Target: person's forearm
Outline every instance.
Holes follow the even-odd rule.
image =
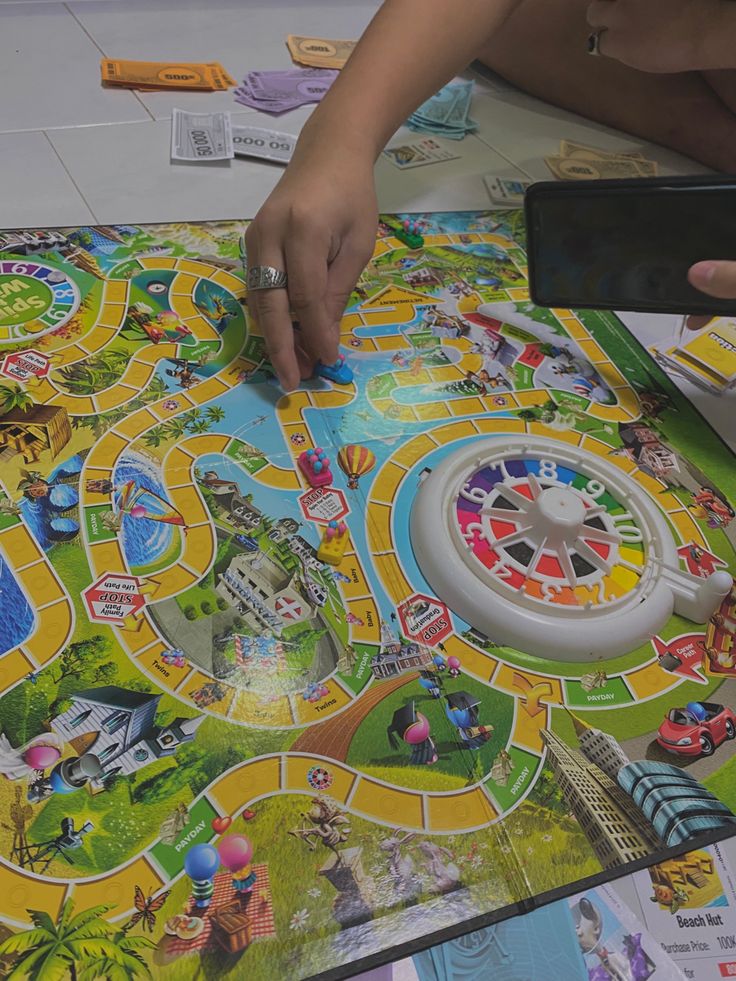
[[[699,59],[702,63],[702,68],[712,70],[736,68],[736,2],[732,0],[721,0],[717,17],[711,19],[708,23],[707,29],[702,46],[702,55]]]
[[[392,134],[417,107],[472,61],[486,38],[501,25],[518,0],[386,0],[365,32],[342,72],[305,127],[301,142],[302,152],[309,151],[326,138],[333,146],[341,140],[376,158]]]

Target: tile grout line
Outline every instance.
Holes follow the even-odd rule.
[[[40,131],[49,144],[53,152],[78,193],[96,223],[100,222],[94,210],[75,180],[57,149],[50,138],[48,134],[44,129]]]
[[[64,1],[63,6],[74,20],[83,32],[97,49],[103,57],[107,57],[106,53],[94,37],[79,19],[68,3]],[[138,93],[134,90],[130,90],[138,103],[144,110],[151,120],[155,121],[155,117],[140,98]]]
[[[495,146],[482,137],[479,132],[474,134],[480,142],[490,149],[506,162],[533,181],[537,179],[517,162],[513,160],[501,151]]]

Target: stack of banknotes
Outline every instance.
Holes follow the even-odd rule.
[[[235,92],[235,100],[240,104],[272,114],[278,114],[308,103],[319,102],[328,90],[338,74],[337,70],[317,68],[291,68],[291,69],[271,71],[252,71],[248,73],[242,84]]]
[[[656,177],[658,173],[657,162],[646,159],[641,153],[634,151],[608,151],[567,140],[561,140],[559,155],[545,158],[545,163],[555,177],[560,180],[581,180]]]
[[[247,125],[233,125],[230,112],[195,113],[174,108],[172,114],[171,159],[175,161],[205,163],[229,160],[236,156],[252,157],[282,164],[288,164],[295,149],[297,137],[291,134]]]
[[[469,133],[475,132],[479,125],[469,117],[469,112],[473,86],[472,82],[449,83],[435,95],[424,103],[412,114],[407,122],[407,126],[414,131],[428,133],[460,141]]]
[[[137,61],[117,59],[101,59],[101,75],[103,84],[107,86],[136,89],[141,91],[167,89],[203,91],[223,91],[238,84],[218,62],[211,63],[157,62]]]
[[[289,34],[287,38],[287,45],[293,61],[301,65],[318,68],[341,69],[345,64],[356,45],[357,41],[347,40],[334,40],[294,35]]]

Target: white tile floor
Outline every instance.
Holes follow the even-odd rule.
[[[237,109],[230,93],[140,93],[102,89],[99,79],[99,59],[104,56],[150,59],[220,60],[236,78],[249,70],[290,66],[284,41],[286,32],[356,38],[379,5],[378,0],[81,0],[64,4],[42,0],[0,0],[0,227],[243,217],[252,216],[282,173],[278,166],[240,159],[222,166],[172,165],[169,158],[171,108]],[[460,160],[401,173],[384,160],[378,163],[376,175],[380,206],[385,210],[439,210],[488,207],[482,175],[549,177],[543,158],[555,150],[561,138],[577,139],[607,148],[642,148],[641,142],[551,107],[514,90],[499,79],[470,72],[477,85],[471,114],[480,124],[479,133],[462,141]],[[686,393],[732,442],[735,398],[715,399],[688,387]],[[275,119],[255,111],[238,113],[254,123],[297,134],[312,109],[302,108]],[[691,174],[703,170],[691,161],[660,148],[644,145],[646,154],[659,162],[665,174]],[[625,318],[647,343],[672,331],[673,318]],[[636,908],[633,892],[624,882],[621,889]],[[395,140],[410,134],[401,129]]]
[[[229,93],[139,93],[101,88],[98,63],[103,55],[149,59],[220,60],[236,78],[249,70],[290,66],[284,40],[287,32],[343,37],[358,37],[380,0],[79,0],[63,3],[40,0],[0,0],[0,226],[244,217],[253,215],[282,172],[276,165],[240,159],[221,166],[172,165],[169,158],[171,108],[238,109],[239,118],[297,134],[312,109],[302,108],[275,118],[256,111],[240,111]],[[543,158],[555,151],[563,136],[608,148],[642,148],[641,142],[530,98],[496,77],[470,72],[476,84],[472,112],[481,128],[461,143],[462,159],[402,173],[382,159],[376,169],[379,203],[384,210],[437,210],[488,207],[482,175],[549,177]],[[733,430],[732,418],[736,397],[714,401],[689,388],[689,393],[726,436]],[[665,174],[691,174],[702,169],[687,159],[657,147],[643,145],[647,155],[657,160]],[[648,321],[636,329],[648,341],[668,331],[672,321]],[[400,129],[394,140],[412,134]]]

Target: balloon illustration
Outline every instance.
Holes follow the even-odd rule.
[[[376,463],[375,454],[369,449],[363,445],[350,444],[340,449],[338,456],[338,465],[348,478],[348,489],[357,489],[360,477],[371,471]]]
[[[256,876],[252,869],[250,864],[253,854],[253,847],[250,841],[245,835],[239,834],[225,836],[220,842],[218,848],[222,862],[233,876],[232,883],[236,893],[250,892],[256,881]]]
[[[61,753],[57,747],[41,743],[37,743],[26,750],[23,757],[24,762],[30,767],[35,770],[44,770],[52,766],[59,760]]]
[[[246,835],[235,834],[224,837],[218,845],[221,862],[229,871],[233,873],[249,863],[253,854],[253,847]]]
[[[216,848],[208,844],[196,844],[187,851],[184,862],[184,868],[186,873],[192,881],[192,895],[195,901],[195,906],[201,909],[206,909],[210,904],[214,889],[214,885],[212,880],[220,865],[220,856]]]

